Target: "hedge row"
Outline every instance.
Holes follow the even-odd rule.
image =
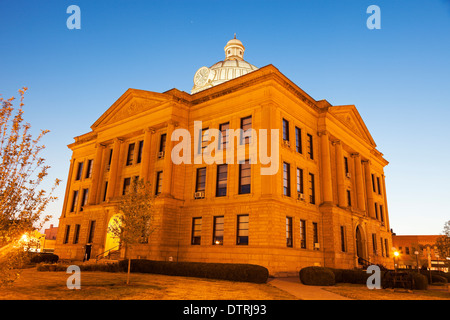
[[[139,273],[148,273],[177,276],[196,277],[235,281],[258,283],[266,283],[269,275],[268,269],[264,267],[256,265],[244,264],[207,263],[191,262],[175,262],[157,261],[138,259],[132,259],[130,272]],[[88,264],[79,266],[81,271],[123,272],[127,272],[128,268],[128,260],[123,260],[118,263],[102,264]],[[69,265],[57,264],[48,264],[42,263],[37,266],[37,271],[66,271]]]
[[[56,255],[52,253],[31,253],[31,257],[30,262],[33,263],[56,263],[59,259],[60,258]]]
[[[306,267],[301,269],[299,273],[300,281],[305,285],[330,286],[339,283],[366,284],[368,278],[372,275],[364,270],[336,269],[321,267]],[[414,280],[414,289],[419,290],[426,290],[428,286],[428,282],[427,277],[416,272],[408,272]],[[389,277],[388,271],[382,271],[381,274],[382,286],[384,279],[386,281]]]
[[[131,259],[131,272],[146,273],[160,274],[176,276],[197,277],[245,282],[260,283],[264,283],[268,280],[269,273],[267,268],[257,265],[246,264],[216,263],[184,262],[175,262],[157,261],[138,259]],[[119,267],[122,271],[126,271],[128,267],[128,260],[123,260],[119,262]]]

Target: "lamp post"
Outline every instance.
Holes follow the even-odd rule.
[[[418,274],[419,272],[419,263],[418,259],[419,251],[415,251],[414,253],[416,256],[417,270]]]

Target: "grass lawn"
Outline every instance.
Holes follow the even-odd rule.
[[[325,288],[323,289],[355,300],[450,300],[450,292],[447,291],[445,287],[437,287],[435,286],[431,287],[427,290],[415,290],[411,292],[407,292],[406,290],[398,289],[395,290],[391,289],[376,289],[370,290],[364,285],[343,283],[339,283],[334,286]]]
[[[67,288],[66,281],[70,275],[63,272],[38,272],[35,268],[23,270],[21,276],[12,286],[0,288],[0,300],[123,300],[293,300],[295,297],[269,284],[259,284],[218,280],[148,274],[130,274],[130,285],[126,285],[126,273],[92,272],[81,271],[81,290],[71,290]]]

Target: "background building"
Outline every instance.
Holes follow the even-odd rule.
[[[263,265],[274,275],[296,272],[302,267],[316,265],[343,268],[352,268],[375,262],[392,268],[391,242],[384,170],[388,163],[383,157],[354,105],[333,106],[325,100],[315,100],[270,64],[259,69],[244,60],[245,48],[239,40],[232,38],[225,47],[226,59],[209,67],[203,67],[195,74],[192,94],[173,89],[162,93],[132,89],[127,90],[91,127],[92,131],[77,137],[69,147],[72,153],[64,203],[59,226],[56,250],[61,259],[82,260],[88,247],[92,257],[117,250],[117,243],[105,231],[117,212],[117,201],[130,185],[132,179],[141,178],[152,183],[155,195],[156,229],[148,241],[129,252],[132,257],[161,260],[248,263]],[[262,161],[227,164],[173,164],[170,156],[175,143],[170,138],[175,129],[184,128],[194,137],[194,121],[202,121],[200,148],[208,146],[208,129],[219,129],[225,141],[228,129],[279,130],[277,162],[279,171],[273,175],[261,175]],[[234,144],[246,145],[245,160],[251,157],[251,139],[238,136]],[[192,149],[192,160],[197,151]]]
[[[400,254],[398,260],[398,268],[416,269],[417,267],[432,270],[438,270],[448,272],[450,260],[445,257],[440,257],[435,247],[436,240],[441,235],[393,235],[392,237],[393,245]]]

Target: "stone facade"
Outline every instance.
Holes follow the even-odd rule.
[[[75,142],[69,145],[72,153],[64,203],[59,225],[56,250],[61,259],[82,260],[87,242],[92,245],[91,258],[110,249],[106,231],[111,218],[117,213],[116,204],[122,194],[125,179],[137,176],[152,183],[155,189],[160,185],[160,192],[155,198],[155,230],[148,243],[137,246],[126,254],[132,257],[172,261],[189,261],[251,263],[266,266],[272,275],[296,273],[305,266],[317,265],[341,268],[359,267],[358,258],[392,267],[392,257],[389,253],[392,243],[387,206],[384,168],[388,163],[379,151],[354,105],[333,106],[325,100],[315,101],[271,64],[252,72],[193,94],[173,89],[163,93],[129,89],[92,125],[91,132],[75,138]],[[184,128],[194,137],[194,121],[202,121],[203,128],[219,129],[221,124],[228,123],[230,129],[240,129],[242,119],[250,117],[252,129],[279,129],[278,173],[271,175],[260,175],[260,168],[267,167],[259,162],[250,165],[250,193],[239,193],[242,177],[239,164],[227,164],[226,193],[217,197],[217,164],[193,164],[176,164],[171,161],[171,151],[178,142],[170,139],[175,129]],[[223,217],[223,224],[216,231],[223,228],[222,244],[213,244],[214,217]],[[202,196],[196,198],[197,168],[205,168],[206,178]],[[198,244],[193,244],[193,218],[201,218],[201,231],[197,230],[196,235],[200,237]],[[239,244],[237,240],[239,235],[248,226],[248,244]],[[248,223],[243,223],[239,232],[238,218],[241,214],[248,216]],[[165,146],[161,149],[161,134],[166,134]],[[303,181],[298,183],[298,169],[302,169]],[[130,146],[134,142],[134,152],[130,163]],[[282,132],[288,128],[289,138]],[[250,156],[247,147],[246,158]]]

